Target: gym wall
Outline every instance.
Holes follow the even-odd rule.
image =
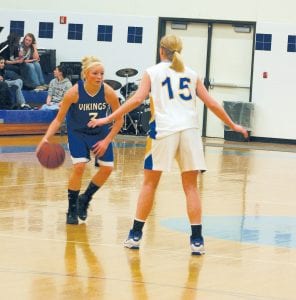
[[[159,17],[204,19],[211,20],[249,21],[256,22],[256,33],[272,34],[272,45],[270,51],[254,50],[252,101],[255,105],[253,137],[296,141],[296,124],[294,114],[296,110],[296,103],[294,95],[294,87],[296,68],[296,52],[287,52],[287,41],[289,35],[296,36],[296,23],[295,14],[296,2],[292,0],[286,0],[284,6],[280,2],[261,0],[240,1],[230,0],[222,2],[217,0],[207,2],[196,0],[177,2],[172,5],[171,1],[165,0],[160,2],[153,0],[146,2],[131,0],[111,2],[104,0],[94,5],[93,1],[85,0],[83,4],[67,0],[61,1],[51,0],[51,11],[48,10],[48,3],[34,0],[20,3],[14,0],[1,4],[1,21],[0,25],[5,27],[0,36],[0,41],[5,39],[9,31],[10,20],[25,20],[25,32],[32,32],[36,34],[39,48],[56,49],[57,63],[64,61],[80,61],[82,56],[92,54],[101,58],[106,66],[106,78],[120,81],[123,86],[126,79],[115,76],[116,71],[123,68],[134,68],[140,72],[129,80],[138,82],[144,69],[148,66],[156,62],[156,53]],[[67,25],[59,24],[59,16],[67,16],[67,23],[76,23],[83,24],[83,37],[82,41],[67,40]],[[96,38],[98,24],[113,25],[113,38],[112,43],[98,42]],[[143,27],[143,42],[139,44],[127,44],[127,30],[128,26],[136,26]],[[44,39],[38,38],[38,25],[40,21],[49,22],[54,22],[54,39]],[[263,74],[267,74],[267,78],[263,78]],[[29,6],[33,10],[28,10]]]
[[[24,34],[30,32],[34,34],[37,40],[37,45],[39,49],[56,49],[56,63],[81,61],[82,57],[88,55],[94,55],[101,59],[105,66],[105,78],[120,81],[123,85],[126,79],[115,75],[116,71],[123,68],[131,68],[136,69],[138,73],[132,80],[137,81],[141,78],[143,71],[149,66],[155,63],[156,59],[157,37],[157,27],[158,25],[156,17],[134,17],[114,15],[84,14],[71,13],[67,12],[67,24],[60,24],[60,13],[43,11],[11,11],[0,11],[1,21],[0,25],[5,27],[0,34],[0,41],[4,41],[9,33],[11,21],[24,21]],[[113,27],[112,42],[97,41],[98,25],[109,25]],[[68,39],[68,24],[83,24],[82,40],[72,40]],[[38,37],[40,22],[53,22],[53,38],[42,38]],[[143,31],[141,43],[131,43],[127,42],[129,27],[133,27],[142,28]]]

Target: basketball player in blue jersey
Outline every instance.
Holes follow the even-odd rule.
[[[161,62],[147,69],[143,76],[139,88],[134,95],[117,110],[107,117],[102,119],[92,120],[88,123],[91,128],[109,123],[114,120],[120,120],[124,114],[134,109],[142,103],[150,93],[151,119],[149,137],[147,137],[146,152],[144,164],[144,181],[139,196],[134,223],[124,244],[126,248],[139,249],[143,226],[152,208],[154,197],[162,172],[170,170],[174,158],[176,158],[180,169],[183,188],[186,198],[187,210],[192,232],[190,239],[191,251],[193,255],[205,254],[204,241],[202,234],[202,216],[201,201],[197,185],[197,178],[199,173],[207,170],[205,162],[201,137],[198,127],[198,116],[197,105],[198,97],[219,118],[233,130],[242,134],[246,139],[248,135],[247,130],[233,122],[218,102],[210,96],[202,82],[195,72],[183,64],[181,55],[182,45],[181,39],[174,35],[167,35],[161,39],[159,51]]]
[[[93,56],[89,56],[82,59],[82,71],[81,75],[82,79],[70,89],[66,93],[61,103],[60,109],[56,117],[52,122],[36,150],[37,153],[43,143],[48,141],[59,129],[66,116],[69,149],[73,163],[73,168],[69,178],[68,189],[68,196],[69,204],[66,222],[68,224],[78,224],[78,218],[84,221],[87,217],[87,209],[94,193],[103,185],[110,175],[113,169],[113,154],[112,141],[123,125],[123,118],[119,118],[114,124],[110,123],[98,128],[91,128],[87,126],[90,120],[106,117],[106,112],[109,104],[113,111],[119,108],[120,104],[117,96],[113,89],[103,82],[104,76],[104,66],[100,60]],[[90,159],[90,153],[92,150],[100,167],[98,171],[93,177],[87,188],[83,194],[79,195],[82,179],[86,164]]]

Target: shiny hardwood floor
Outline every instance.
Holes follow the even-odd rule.
[[[212,139],[205,139],[205,153],[209,171],[202,175],[199,182],[203,203],[204,216],[203,220],[207,254],[201,257],[191,256],[189,246],[189,230],[185,212],[185,201],[176,164],[172,172],[163,174],[152,213],[145,226],[144,235],[140,251],[124,249],[122,243],[128,233],[134,214],[138,192],[142,181],[142,164],[145,140],[141,137],[118,136],[115,145],[116,168],[106,185],[94,196],[87,223],[74,226],[64,224],[67,205],[67,181],[71,165],[68,152],[65,164],[57,170],[46,170],[39,165],[34,154],[35,147],[39,140],[39,136],[18,137],[0,137],[0,299],[136,299],[201,300],[216,299],[295,299],[296,289],[295,281],[296,275],[296,146],[274,145],[254,143],[235,143]],[[95,170],[91,162],[86,171],[83,182],[84,188]],[[56,141],[66,145],[66,138],[57,136]]]

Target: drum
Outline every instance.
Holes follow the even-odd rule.
[[[138,88],[138,85],[134,83],[129,83],[125,85],[120,89],[120,91],[121,95],[126,98],[126,99],[130,97],[131,93],[135,92]]]
[[[135,135],[139,133],[139,125],[141,114],[142,107],[140,106],[135,109],[129,112],[126,116],[126,123],[124,127],[126,128],[125,133],[128,134]]]
[[[125,125],[126,130],[124,132],[125,134],[138,135],[147,135],[147,134],[149,130],[149,121],[151,116],[150,111],[150,107],[144,104],[143,104],[138,107],[132,111],[127,114],[126,119],[126,127]]]

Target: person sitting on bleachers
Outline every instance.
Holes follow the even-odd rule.
[[[46,104],[45,104],[40,108],[43,110],[58,110],[60,105],[60,103],[66,91],[72,87],[72,83],[71,82],[66,76],[66,71],[64,67],[59,65],[55,68],[54,72],[54,76],[55,78],[51,80],[49,86],[48,91],[48,95],[46,100]]]
[[[15,105],[18,107],[13,107],[14,103],[11,103],[11,107],[15,108],[26,109],[32,109],[26,102],[22,92],[23,82],[16,73],[10,70],[6,70],[5,67],[5,60],[4,58],[0,56],[0,81],[4,81],[7,83],[8,87],[13,89],[14,91],[15,98],[16,102]]]
[[[5,42],[1,44],[2,51],[1,52],[1,56],[4,57],[5,61],[5,69],[13,71],[20,75],[20,66],[23,62],[23,58],[19,58],[20,44],[20,37],[17,33],[13,32],[11,32],[8,36],[6,41]]]
[[[31,33],[27,33],[24,37],[22,43],[21,41],[20,47],[19,58],[23,58],[24,62],[21,66],[21,74],[24,81],[24,85],[28,88],[39,90],[47,90],[48,87],[46,86],[41,67],[39,63],[40,58],[38,53],[36,41],[35,36]]]

